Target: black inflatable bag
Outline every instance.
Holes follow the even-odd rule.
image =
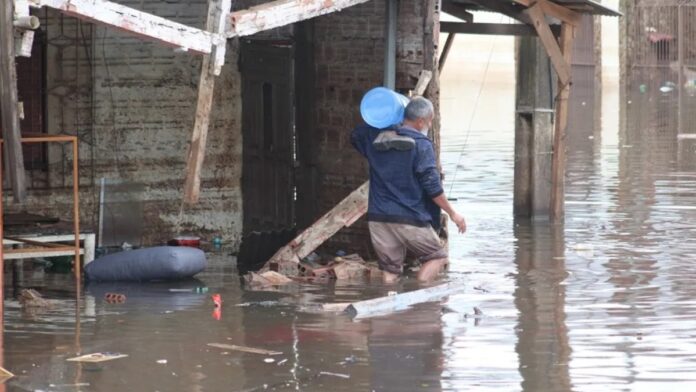
[[[152,281],[177,280],[189,278],[205,269],[207,264],[205,254],[202,250],[189,247],[181,247],[163,246],[159,247],[132,250],[106,255],[95,260],[85,266],[85,272],[88,279],[92,281]]]

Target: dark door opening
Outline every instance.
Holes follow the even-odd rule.
[[[276,232],[293,230],[295,226],[295,212],[296,190],[294,181],[295,151],[294,78],[293,45],[287,42],[252,40],[244,40],[241,45],[242,102],[243,163],[242,186],[244,215],[243,230],[245,234],[253,232]]]

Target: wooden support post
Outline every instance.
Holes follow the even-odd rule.
[[[516,111],[514,185],[514,215],[518,218],[530,218],[538,220],[548,219],[551,193],[551,182],[553,126],[553,91],[552,74],[547,55],[536,37],[523,37],[518,40],[517,51],[517,78]]]
[[[226,35],[229,38],[237,36],[245,36],[252,35],[258,32],[275,28],[334,12],[359,4],[367,2],[368,0],[286,0],[276,0],[243,10],[230,13]]]
[[[548,53],[552,63],[560,81],[564,85],[570,83],[571,75],[569,63],[565,61],[564,57],[558,42],[554,37],[550,27],[546,20],[542,5],[537,3],[525,11],[532,21],[540,40]]]
[[[5,169],[12,186],[15,201],[22,202],[26,196],[26,178],[21,141],[21,135],[19,119],[15,57],[14,17],[13,2],[8,0],[0,3],[0,111],[2,119],[2,136],[5,141],[4,145]]]
[[[568,100],[570,93],[570,83],[564,83],[559,80],[558,88],[559,92],[558,98],[556,104],[556,113],[554,137],[554,153],[553,158],[551,208],[551,217],[552,221],[559,222],[563,220],[564,212],[564,189],[566,150],[566,131],[568,120]],[[561,35],[561,48],[563,52],[564,61],[570,64],[572,60],[573,45],[575,30],[573,26],[567,23],[563,23]]]
[[[215,47],[214,56],[204,54],[199,82],[198,98],[194,124],[186,168],[186,178],[184,188],[184,201],[191,204],[198,202],[200,194],[200,179],[204,158],[213,99],[215,79],[215,73],[219,71],[224,59],[225,50],[223,45]],[[209,9],[207,23],[207,29],[221,31],[224,27],[223,19],[231,8],[231,0],[209,0]]]

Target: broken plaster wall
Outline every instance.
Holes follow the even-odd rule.
[[[188,53],[178,53],[171,48],[104,27],[91,25],[49,10],[46,25],[49,36],[49,47],[47,55],[48,133],[78,134],[80,138],[81,219],[84,226],[96,230],[99,187],[99,178],[143,185],[144,192],[130,196],[143,204],[143,222],[132,222],[143,227],[142,244],[159,244],[178,232],[200,235],[205,238],[220,235],[228,242],[236,245],[241,234],[242,217],[240,179],[241,175],[240,83],[236,65],[237,53],[236,41],[229,41],[226,65],[221,76],[217,78],[205,160],[202,173],[200,202],[193,206],[185,206],[179,222],[186,160],[196,105],[201,56]],[[62,169],[70,167],[72,155],[68,149],[52,146],[48,153],[50,190],[30,190],[30,200],[23,206],[14,206],[15,209],[28,209],[68,218],[71,210],[70,173]],[[208,1],[171,0],[142,2],[127,0],[119,3],[189,25],[204,27]]]
[[[316,107],[316,126],[319,142],[319,160],[318,215],[325,213],[357,187],[369,178],[367,161],[355,151],[350,143],[351,130],[362,122],[359,112],[359,105],[363,95],[371,88],[382,85],[383,79],[385,32],[384,24],[385,10],[385,0],[377,0],[349,8],[337,13],[315,19]],[[397,89],[403,93],[414,88],[421,69],[434,70],[434,78],[425,96],[431,99],[439,112],[438,77],[436,70],[436,43],[438,39],[438,24],[437,1],[399,1],[397,49]],[[350,250],[368,254],[369,238],[364,218],[351,227],[342,230],[328,243],[328,248]],[[439,140],[439,127],[436,121],[433,131],[435,139]]]

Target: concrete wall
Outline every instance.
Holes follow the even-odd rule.
[[[185,206],[179,222],[186,156],[194,117],[201,56],[183,53],[109,29],[93,26],[48,10],[46,24],[49,38],[47,67],[48,107],[48,132],[80,135],[81,203],[82,220],[87,226],[96,224],[99,179],[103,177],[145,185],[145,193],[133,196],[142,198],[144,215],[143,243],[158,243],[171,237],[180,224],[181,231],[203,235],[222,234],[225,240],[237,242],[241,231],[242,214],[240,180],[241,176],[241,107],[236,40],[229,43],[228,62],[216,83],[213,114],[210,126],[206,159],[203,167],[201,201],[197,206]],[[70,150],[53,147],[49,151],[51,191],[32,191],[31,199],[24,209],[69,217],[69,190],[59,188],[70,183],[62,168],[72,160]],[[126,5],[193,26],[204,26],[207,1],[169,1],[120,1]]]

